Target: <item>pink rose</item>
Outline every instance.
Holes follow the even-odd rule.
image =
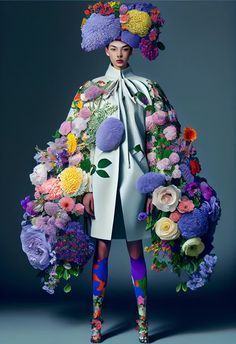
[[[177,211],[175,209],[175,211],[171,213],[169,217],[172,221],[177,222],[178,222],[182,215]]]
[[[147,154],[147,158],[149,162],[150,165],[155,165],[156,163],[156,154],[152,152],[151,152]]]
[[[175,152],[172,152],[169,157],[170,162],[172,165],[178,163],[180,159],[179,155]]]
[[[78,116],[79,116],[85,119],[89,118],[91,115],[91,111],[88,109],[90,108],[84,107],[79,111]]]
[[[177,134],[176,127],[173,125],[171,125],[167,127],[163,130],[163,132],[167,140],[171,140],[175,139]]]
[[[159,110],[155,112],[154,112],[152,116],[152,119],[154,123],[160,125],[164,125],[166,122],[166,112]]]
[[[155,124],[153,123],[152,116],[147,116],[145,120],[146,124],[146,129],[147,131],[151,131],[151,132],[155,130]]]
[[[71,130],[71,122],[69,121],[64,121],[61,125],[59,129],[60,134],[63,135],[67,135]]]
[[[169,168],[170,166],[170,162],[168,158],[164,158],[160,160],[159,160],[156,165],[158,169],[164,170]]]

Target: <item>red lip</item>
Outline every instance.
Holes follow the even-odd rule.
[[[118,60],[115,62],[123,62],[123,60]]]

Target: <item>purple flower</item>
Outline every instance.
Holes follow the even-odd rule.
[[[139,45],[142,55],[150,60],[154,60],[159,54],[159,52],[158,47],[155,47],[151,41],[147,39],[143,38],[142,38]]]
[[[109,117],[103,121],[97,130],[96,135],[96,146],[101,150],[107,152],[111,151],[117,148],[123,141],[125,137],[125,131],[123,123],[118,119],[113,117]]]
[[[190,184],[194,181],[194,177],[191,173],[190,169],[188,165],[184,163],[181,163],[179,166],[179,167],[181,171],[181,173],[185,181],[189,184]]]
[[[145,220],[148,216],[146,212],[140,212],[138,215],[138,220],[141,221]]]
[[[27,206],[27,205],[30,201],[30,196],[29,195],[25,197],[24,200],[21,201],[21,206],[24,207],[22,208],[26,210]]]
[[[186,283],[187,287],[191,289],[191,290],[195,290],[205,285],[207,281],[207,279],[203,278],[200,273],[193,273],[192,276],[192,278]]]
[[[47,242],[46,237],[44,231],[34,229],[30,224],[26,224],[26,220],[21,222],[22,230],[20,236],[21,241],[22,245],[22,249],[26,254],[31,265],[36,269],[43,270],[47,268],[50,262],[50,257],[49,253],[51,252],[51,245]]]
[[[205,208],[203,207],[199,207],[201,208],[194,208],[192,212],[182,214],[182,215],[178,223],[179,228],[183,237],[185,238],[189,238],[196,237],[204,235],[207,231],[209,226],[208,221],[208,215]]]
[[[152,172],[148,172],[138,178],[136,182],[136,189],[141,193],[147,193],[151,192],[158,187],[165,184],[165,175],[160,173]]]
[[[33,216],[37,215],[38,213],[38,212],[34,210],[35,202],[33,201],[31,201],[27,203],[26,208],[27,209],[25,209],[28,215]]]
[[[209,186],[209,184],[204,181],[200,183],[200,189],[204,198],[208,201],[212,197],[213,193],[213,189]]]
[[[96,49],[101,48],[108,44],[119,36],[121,31],[120,19],[115,17],[114,13],[107,16],[104,16],[99,13],[92,13],[90,17],[88,18],[86,22],[82,27],[82,40],[81,47],[86,51],[91,51]]]
[[[187,194],[191,197],[193,197],[199,190],[199,186],[197,182],[192,182],[187,184],[186,184],[183,189],[183,192],[189,193]]]

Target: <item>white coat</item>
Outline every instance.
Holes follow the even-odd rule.
[[[106,153],[95,146],[95,150],[91,152],[91,160],[96,166],[100,159],[105,158],[109,159],[112,163],[104,170],[109,174],[109,178],[102,178],[96,173],[92,174],[90,191],[93,191],[94,205],[94,214],[95,218],[91,218],[91,225],[88,229],[88,232],[91,237],[109,240],[117,238],[125,238],[129,241],[143,239],[152,237],[150,231],[145,230],[147,220],[141,221],[137,219],[138,213],[146,210],[145,207],[147,195],[139,193],[136,188],[136,181],[140,176],[149,171],[148,161],[144,153],[145,151],[145,115],[144,106],[135,101],[133,95],[140,90],[150,100],[147,84],[148,79],[134,74],[130,65],[126,68],[122,70],[118,70],[110,63],[104,76],[99,77],[92,80],[94,82],[99,80],[106,81],[111,80],[112,82],[109,88],[109,94],[104,95],[101,103],[101,107],[107,100],[112,103],[118,105],[118,110],[111,115],[119,119],[123,122],[125,129],[125,140],[114,150]],[[142,151],[137,152],[133,150],[133,147],[140,144]]]

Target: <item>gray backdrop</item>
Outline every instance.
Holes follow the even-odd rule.
[[[79,86],[85,81],[104,74],[110,62],[103,49],[88,53],[81,50],[80,26],[83,15],[82,11],[87,7],[88,1],[8,1],[0,3],[1,47],[1,169],[2,211],[1,242],[1,281],[0,288],[2,303],[24,300],[52,302],[56,300],[85,300],[90,301],[92,289],[91,280],[91,260],[82,275],[72,283],[73,291],[66,296],[59,286],[54,297],[41,290],[40,281],[36,277],[37,271],[32,268],[22,250],[19,238],[23,212],[19,201],[29,194],[33,195],[33,187],[30,182],[29,175],[35,165],[33,158],[36,145],[44,149],[51,136],[66,117],[72,100]],[[236,55],[235,25],[236,13],[236,2],[229,1],[151,1],[159,7],[166,21],[160,37],[166,48],[155,61],[150,62],[142,57],[139,50],[135,50],[130,63],[135,73],[158,81],[177,112],[182,127],[191,126],[196,129],[198,137],[195,143],[202,168],[202,174],[217,191],[222,205],[222,216],[216,231],[214,245],[218,260],[211,282],[206,286],[196,292],[180,295],[175,292],[175,287],[179,280],[177,276],[169,272],[156,273],[150,270],[151,256],[146,253],[150,299],[158,307],[158,298],[176,303],[177,308],[186,301],[188,305],[202,301],[203,308],[207,304],[211,307],[223,305],[229,309],[235,301],[234,292],[236,284],[235,271],[235,178],[235,143],[236,103],[235,99],[236,81],[235,65]],[[130,275],[130,268],[128,252],[124,240],[113,240],[109,260],[109,279],[107,289],[107,308],[111,300],[118,306],[125,297],[134,298]],[[144,240],[144,245],[150,244]]]

